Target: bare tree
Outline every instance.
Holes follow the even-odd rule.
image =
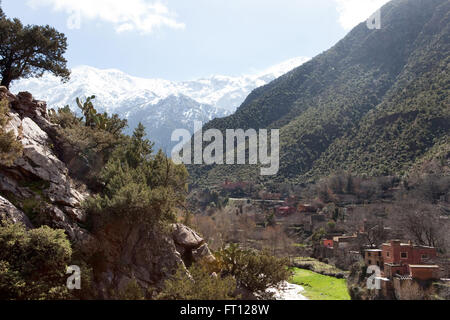
[[[372,247],[376,247],[378,246],[383,242],[387,240],[388,234],[384,226],[384,222],[380,219],[373,219],[373,220],[365,222],[365,229],[363,233],[362,234],[363,239],[364,239],[366,244]]]
[[[399,228],[403,228],[407,236],[408,236],[418,244],[435,247],[442,250],[445,249],[446,227],[448,222],[440,218],[439,209],[431,205],[413,201],[409,201],[400,204],[397,209],[400,214],[399,217]]]

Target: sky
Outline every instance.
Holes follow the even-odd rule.
[[[190,80],[217,74],[235,76],[258,71],[294,57],[312,57],[330,48],[355,26],[366,19],[389,0],[105,0],[0,0],[7,16],[20,18],[24,24],[50,24],[68,37],[68,49],[66,56],[70,68],[82,65],[87,65],[103,69],[118,69],[134,76],[149,78],[159,78],[176,81]]]

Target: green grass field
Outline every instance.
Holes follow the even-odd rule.
[[[312,300],[351,300],[347,290],[347,281],[344,279],[339,279],[332,277],[319,274],[308,270],[293,268],[294,274],[290,282],[303,286],[305,290],[304,296]]]

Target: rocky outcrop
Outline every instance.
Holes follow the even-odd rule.
[[[108,245],[100,247],[95,255],[100,258],[99,263],[103,265],[94,267],[98,270],[105,270],[99,276],[101,284],[99,289],[103,298],[108,297],[108,292],[120,293],[133,278],[144,288],[162,288],[165,280],[176,271],[179,266],[185,267],[190,265],[193,261],[199,261],[203,259],[210,261],[215,260],[204,240],[194,231],[188,227],[180,224],[172,225],[172,232],[158,228],[149,229],[148,226],[116,224],[112,223],[95,236],[97,240]]]
[[[210,250],[204,239],[193,230],[186,226],[181,224],[174,224],[172,227],[172,237],[175,244],[177,250],[181,255],[185,263],[189,266],[194,262],[197,262],[204,259],[210,262],[215,260],[215,259]]]
[[[173,233],[172,231],[173,238],[176,244],[183,247],[187,249],[195,249],[199,247],[204,243],[204,239],[203,239],[194,231],[186,226],[185,226],[181,224],[174,224],[173,227]]]
[[[11,104],[10,120],[6,129],[13,132],[23,146],[23,156],[16,160],[11,167],[0,167],[0,218],[5,218],[16,223],[22,223],[28,228],[38,227],[44,225],[64,230],[75,247],[82,252],[86,263],[94,270],[96,280],[94,285],[100,298],[108,299],[117,296],[132,280],[136,280],[143,288],[160,288],[168,277],[180,266],[185,267],[196,261],[204,259],[211,261],[215,260],[203,238],[191,229],[181,224],[174,224],[168,231],[137,224],[125,224],[113,223],[91,232],[81,227],[88,222],[86,214],[82,207],[82,203],[89,195],[86,186],[74,181],[68,168],[73,161],[67,158],[71,151],[63,152],[64,156],[55,150],[55,144],[59,143],[57,126],[49,121],[45,102],[34,100],[30,93],[20,93],[16,96],[0,86],[0,99],[7,99]]]
[[[6,219],[13,222],[14,223],[20,223],[24,225],[27,229],[29,229],[33,228],[33,226],[28,218],[24,213],[19,210],[12,204],[7,200],[1,196],[0,197],[0,221],[2,220],[6,220]]]
[[[209,262],[212,262],[216,260],[214,256],[211,252],[207,244],[205,243],[202,245],[197,249],[192,251],[192,254],[194,261],[198,262],[199,261],[203,260],[203,259]]]
[[[196,261],[195,262],[205,259],[210,261],[215,259],[210,250],[204,239],[200,235],[190,228],[184,225],[180,224],[174,224],[172,227],[172,237],[178,252],[185,258],[183,259],[189,263]]]
[[[10,120],[6,128],[7,131],[12,131],[23,146],[23,156],[16,160],[12,167],[0,167],[0,192],[15,203],[25,213],[33,216],[33,221],[37,226],[45,224],[55,228],[63,228],[74,243],[84,243],[90,239],[88,232],[78,225],[85,222],[86,216],[81,208],[81,204],[87,196],[76,188],[69,174],[67,167],[57,156],[53,149],[56,127],[48,120],[45,102],[34,100],[30,93],[20,93],[16,96],[8,92],[4,87],[0,87],[0,99],[7,99],[11,104]],[[54,134],[52,138],[49,134]]]
[[[109,298],[111,292],[117,294],[121,292],[133,278],[144,288],[161,287],[165,279],[175,272],[179,265],[185,265],[180,255],[177,250],[174,243],[170,236],[158,229],[148,230],[148,228],[138,225],[130,225],[116,224],[112,223],[95,235],[97,240],[103,244],[94,255],[98,258],[92,262],[94,269],[101,272],[97,275],[99,282],[98,290],[102,298]]]

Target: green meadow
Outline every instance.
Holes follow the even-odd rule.
[[[323,275],[307,270],[297,268],[293,268],[294,275],[292,277],[291,282],[303,286],[306,291],[302,294],[306,297],[312,300],[351,300],[347,290],[347,283],[346,279],[339,279],[332,277]]]

